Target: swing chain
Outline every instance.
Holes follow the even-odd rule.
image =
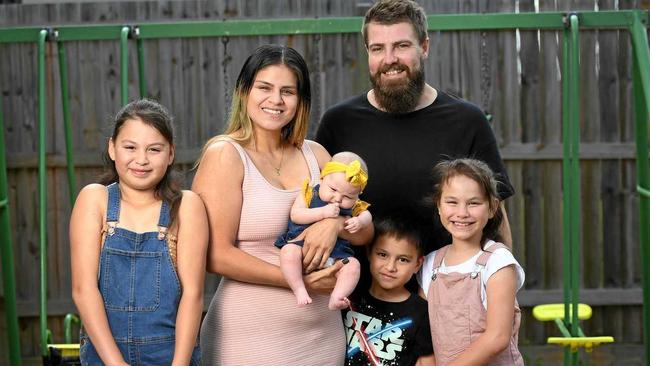
[[[228,50],[229,38],[228,36],[224,36],[221,40],[223,45],[223,56],[221,64],[222,68],[223,76],[224,100],[226,105],[230,105],[229,94],[229,89],[228,76],[227,67],[231,60],[231,58],[228,54]]]
[[[489,122],[492,120],[492,116],[489,112],[490,103],[491,73],[491,68],[489,62],[489,57],[487,47],[487,32],[482,29],[481,34],[480,49],[481,71],[481,81],[480,86],[482,94],[481,95],[481,106]]]
[[[313,76],[314,82],[314,86],[312,90],[314,91],[314,98],[312,98],[312,116],[318,116],[318,120],[320,120],[320,105],[321,72],[322,72],[321,57],[320,46],[321,48],[321,34],[315,34],[314,38],[315,50],[315,62],[316,64],[314,70],[316,71]]]

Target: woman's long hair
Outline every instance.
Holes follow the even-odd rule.
[[[200,157],[196,165],[197,166],[207,148],[215,142],[223,139],[225,135],[230,135],[238,131],[238,135],[230,137],[245,146],[254,139],[253,132],[253,123],[248,115],[247,106],[248,97],[258,72],[266,67],[276,65],[283,65],[289,68],[296,77],[297,83],[298,106],[295,117],[281,130],[282,141],[300,148],[307,134],[310,115],[311,95],[309,73],[306,62],[300,54],[293,48],[281,45],[264,45],[257,48],[246,60],[238,76],[233,96],[228,125],[223,135],[212,137],[204,146]]]

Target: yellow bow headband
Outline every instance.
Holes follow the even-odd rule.
[[[342,172],[346,174],[346,179],[351,185],[355,187],[359,187],[362,191],[366,186],[368,178],[368,174],[361,168],[361,164],[358,160],[354,160],[349,164],[345,164],[340,162],[332,161],[326,163],[321,173],[321,177],[325,177],[327,175],[338,172]]]

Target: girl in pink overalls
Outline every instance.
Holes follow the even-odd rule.
[[[507,247],[498,241],[498,230],[502,220],[496,181],[493,174],[485,163],[471,159],[458,159],[439,163],[433,170],[436,176],[433,199],[436,204],[442,224],[452,237],[452,243],[428,255],[418,276],[421,295],[427,297],[433,345],[437,366],[456,365],[523,365],[523,360],[517,345],[518,332],[521,314],[514,296],[524,283],[524,272]]]

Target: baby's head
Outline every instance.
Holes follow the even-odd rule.
[[[486,163],[479,160],[465,158],[439,162],[434,168],[434,182],[432,201],[437,207],[441,222],[445,228],[453,237],[460,236],[468,236],[477,237],[480,233],[480,242],[482,247],[487,239],[499,240],[498,230],[503,220],[502,212],[499,208],[500,199],[497,187],[498,183],[494,174]]]
[[[351,152],[341,152],[336,154],[332,157],[331,161],[327,163],[321,172],[321,183],[319,191],[319,196],[321,200],[330,203],[338,203],[340,208],[349,209],[353,207],[366,185],[368,178],[368,172],[367,165],[360,156]]]

